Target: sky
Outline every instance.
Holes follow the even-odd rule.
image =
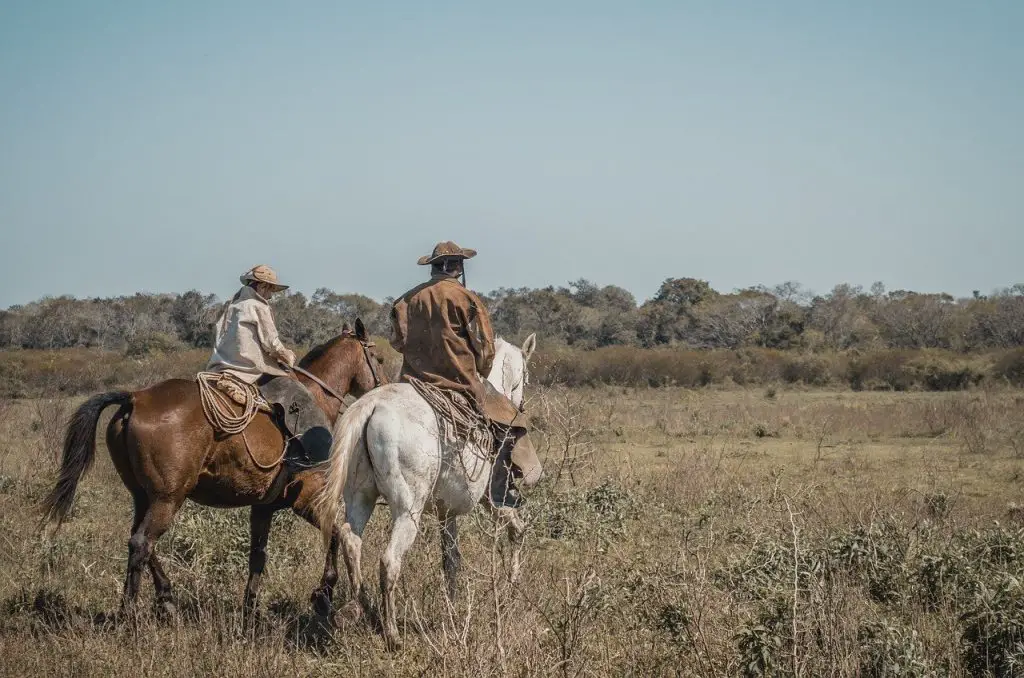
[[[642,302],[668,277],[705,278],[719,291],[795,280],[822,294],[839,282],[966,295],[1024,281],[1024,3],[1014,0],[721,1],[365,2],[309,0],[299,3],[217,0],[0,2],[0,308],[50,295],[102,296],[197,289],[229,297],[241,273],[257,263],[271,264],[292,288],[309,294],[319,287],[382,298],[398,295],[425,277],[416,259],[447,238],[480,252],[466,269],[475,290],[560,285],[579,278],[626,287]]]

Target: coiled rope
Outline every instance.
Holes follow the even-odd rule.
[[[461,452],[456,455],[460,460],[463,471],[473,483],[480,475],[471,476],[462,452],[468,452],[481,461],[490,462],[494,438],[486,418],[479,413],[469,400],[457,392],[441,388],[418,379],[410,377],[408,381],[422,398],[430,405],[436,416],[440,436],[449,444],[461,443]]]
[[[241,433],[258,413],[259,407],[256,388],[230,377],[225,373],[201,372],[195,376],[199,386],[204,412],[210,422],[217,430],[229,435]],[[242,412],[237,414],[232,404],[236,402],[232,395],[240,396]],[[233,392],[231,395],[221,389],[221,383]]]
[[[289,441],[286,436],[283,450],[279,458],[269,465],[261,463],[254,455],[243,432],[261,410],[270,411],[269,405],[260,394],[256,386],[241,381],[227,373],[201,372],[196,375],[204,412],[208,420],[216,430],[228,435],[241,434],[247,452],[252,462],[263,471],[271,470],[281,464],[286,454]],[[234,405],[242,406],[242,412],[236,413]]]

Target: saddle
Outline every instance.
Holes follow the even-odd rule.
[[[277,466],[283,461],[294,467],[308,467],[324,462],[329,455],[332,439],[328,422],[308,392],[299,382],[282,377],[273,379],[264,384],[248,384],[227,373],[202,372],[196,376],[206,417],[219,435],[242,434],[259,412],[266,412],[285,438],[285,447],[279,459],[272,466]],[[242,410],[239,414],[230,403],[241,406]],[[257,463],[262,469],[266,466]]]
[[[258,411],[272,413],[273,409],[269,402],[264,398],[258,387],[254,384],[248,384],[233,377],[228,373],[221,373],[219,378],[213,383],[216,388],[230,397],[232,401],[245,408],[249,402],[254,401]]]
[[[406,380],[432,408],[438,421],[439,430],[445,440],[450,443],[461,441],[475,444],[484,449],[494,449],[494,431],[488,418],[476,408],[470,400],[460,393],[449,389],[444,389],[410,376]]]

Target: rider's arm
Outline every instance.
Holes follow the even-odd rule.
[[[394,304],[391,311],[391,319],[392,335],[389,341],[392,347],[399,353],[404,353],[407,333],[407,319],[406,308],[403,302],[399,301]]]
[[[474,296],[471,300],[467,325],[470,345],[475,355],[477,372],[486,379],[492,368],[495,354],[493,329],[488,311],[480,299]]]
[[[276,358],[289,365],[294,363],[295,357],[294,353],[281,342],[269,305],[259,304],[254,307],[256,316],[257,335],[265,352],[272,357]]]

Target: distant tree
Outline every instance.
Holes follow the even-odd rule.
[[[961,308],[949,294],[923,294],[906,291],[893,291],[874,307],[873,316],[881,337],[890,346],[896,348],[956,348],[961,347],[967,324]]]
[[[989,296],[976,294],[966,307],[966,314],[969,319],[967,334],[969,348],[1006,348],[1024,346],[1024,283],[1006,289],[997,291]]]
[[[193,347],[206,347],[214,345],[215,331],[214,325],[219,309],[215,295],[204,295],[196,290],[189,290],[175,299],[171,305],[170,312],[170,318],[174,325],[177,338]]]
[[[698,346],[704,339],[693,334],[697,320],[696,307],[701,304],[709,303],[719,295],[706,281],[692,278],[669,278],[663,282],[655,296],[640,308],[637,334],[642,345],[651,346],[676,342]]]
[[[815,297],[809,308],[809,323],[812,328],[821,332],[827,345],[833,348],[844,349],[871,342],[878,333],[870,318],[871,297],[863,294],[861,287],[847,284],[841,284],[834,287],[830,293],[822,297]]]
[[[717,295],[707,281],[691,278],[669,278],[664,281],[652,301],[675,307],[683,311]]]

